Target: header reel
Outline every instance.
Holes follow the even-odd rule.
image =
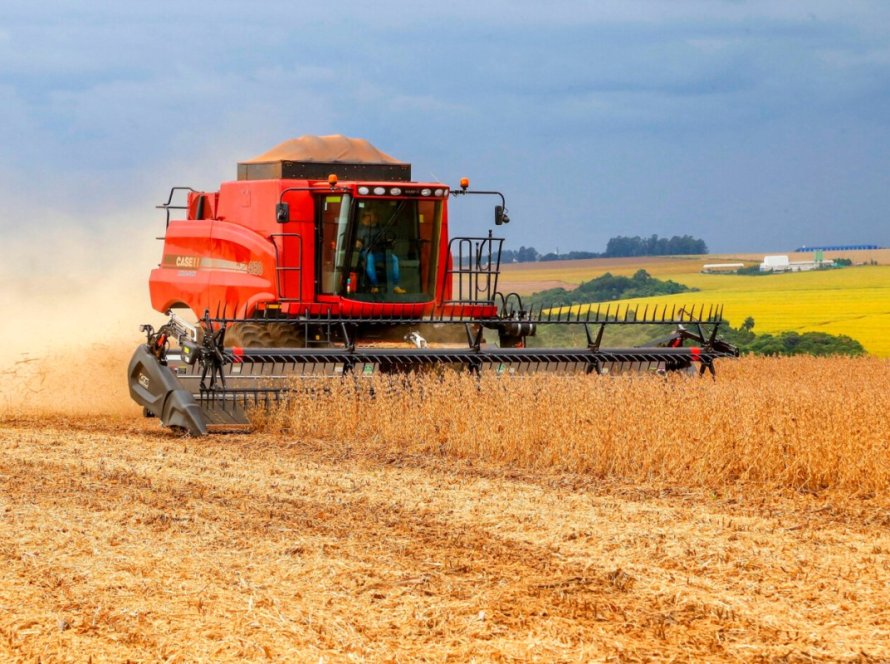
[[[169,321],[156,331],[149,325],[141,326],[147,341],[135,352],[129,371],[131,396],[149,413],[158,416],[165,425],[179,427],[194,435],[203,435],[212,427],[248,426],[250,409],[274,404],[298,390],[299,380],[370,376],[376,373],[406,373],[438,367],[499,375],[520,375],[540,372],[602,375],[646,371],[662,374],[692,370],[697,362],[701,372],[715,373],[714,360],[724,357],[738,357],[738,349],[716,337],[723,316],[720,308],[646,307],[642,313],[635,307],[620,306],[523,309],[519,295],[500,296],[500,315],[489,318],[462,316],[459,308],[449,316],[340,318],[331,316],[271,317],[246,319],[206,315],[194,326],[171,313]],[[230,325],[245,323],[257,325],[290,325],[327,330],[321,342],[306,341],[302,347],[274,348],[225,347],[225,332]],[[676,325],[673,333],[642,346],[613,348],[602,346],[604,330],[610,325]],[[583,326],[587,342],[584,348],[528,348],[524,342],[545,325]],[[401,329],[397,345],[362,342],[360,330]],[[465,344],[429,342],[421,331],[449,329],[464,329]],[[485,329],[498,332],[499,345],[487,344],[484,337]],[[171,338],[179,348],[170,349]]]

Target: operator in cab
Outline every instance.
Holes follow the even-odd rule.
[[[373,294],[385,292],[388,281],[392,281],[392,293],[397,294],[403,294],[407,291],[400,287],[399,259],[393,252],[389,251],[392,240],[381,226],[376,212],[368,207],[360,210],[359,223],[356,234],[355,249],[360,252],[360,260],[362,284],[363,289]],[[387,256],[390,262],[387,266]]]

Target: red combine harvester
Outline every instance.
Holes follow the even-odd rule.
[[[210,193],[175,186],[162,208],[168,214],[162,261],[149,278],[152,306],[171,317],[159,330],[143,325],[148,340],[135,351],[128,373],[131,397],[166,425],[202,435],[215,426],[245,425],[251,408],[271,404],[298,390],[299,378],[403,372],[436,365],[508,374],[544,371],[603,373],[632,370],[687,371],[695,363],[712,372],[715,358],[738,355],[736,349],[716,338],[723,314],[719,308],[621,308],[525,309],[518,294],[498,292],[502,240],[489,232],[477,237],[454,237],[448,231],[448,199],[471,195],[495,196],[494,226],[509,223],[504,196],[500,192],[471,190],[465,178],[456,189],[440,183],[411,181],[411,166],[382,153],[366,141],[339,136],[303,137],[286,142],[258,157],[238,164],[238,178]],[[676,330],[656,345],[628,348],[601,348],[603,332],[608,325],[673,325]],[[526,341],[542,325],[582,325],[588,342],[582,348],[527,348]],[[172,311],[190,309],[198,323],[192,324]],[[497,335],[497,344],[486,342],[485,330]],[[182,220],[171,218],[174,211],[184,212]]]

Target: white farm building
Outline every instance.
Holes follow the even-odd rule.
[[[788,255],[765,256],[759,268],[761,272],[793,272],[814,270],[822,267],[832,265],[832,261],[826,261],[819,259],[808,261],[790,261]]]

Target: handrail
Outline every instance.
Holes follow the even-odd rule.
[[[457,287],[457,299],[446,300],[444,304],[494,304],[500,269],[500,260],[503,238],[494,238],[490,231],[487,237],[453,237],[449,242],[448,251],[453,263],[445,269],[446,279],[452,276],[452,290]]]
[[[303,282],[302,277],[303,255],[303,248],[302,235],[297,233],[274,233],[270,235],[275,252],[276,268],[276,283],[280,302],[302,302],[302,292]],[[299,248],[298,257],[298,264],[296,267],[292,266],[281,266],[278,242],[274,239],[279,237],[297,239]],[[284,298],[281,281],[281,273],[287,271],[296,271],[300,273],[299,286],[299,297],[295,298],[290,297]]]
[[[169,227],[170,219],[170,210],[175,209],[184,210],[188,210],[188,205],[172,205],[172,200],[176,191],[188,191],[193,193],[197,193],[196,189],[186,186],[173,186],[171,189],[166,202],[156,206],[156,209],[164,209],[166,212],[166,227]]]

